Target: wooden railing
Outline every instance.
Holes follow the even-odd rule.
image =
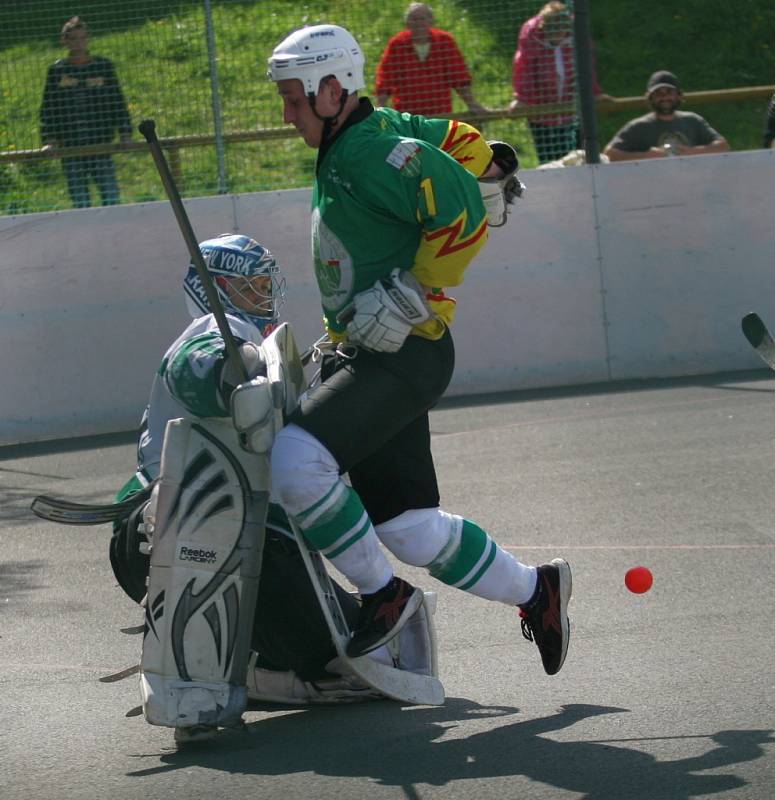
[[[16,150],[0,152],[0,164],[73,156],[147,151],[147,143],[146,142],[112,143],[69,148]],[[549,114],[572,113],[576,110],[574,103],[521,106],[510,112],[507,108],[494,109],[481,113],[464,112],[437,116],[451,117],[468,122],[482,122],[494,120],[513,119]],[[689,92],[684,93],[684,101],[689,104],[710,104],[768,98],[775,94],[775,85],[765,85],[730,89]],[[216,137],[211,134],[159,138],[161,145],[166,150],[172,173],[176,180],[181,180],[180,151],[184,148],[215,145]],[[228,144],[290,138],[298,135],[292,126],[282,127],[230,132],[223,135],[222,140]],[[649,106],[644,96],[615,98],[597,103],[598,113],[605,114],[614,112],[648,110]]]

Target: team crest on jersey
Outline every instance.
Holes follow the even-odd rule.
[[[403,140],[397,144],[387,156],[386,161],[391,165],[409,177],[415,177],[420,173],[421,169],[420,159],[419,155],[420,151],[420,147],[416,142],[409,140]]]
[[[340,308],[350,295],[353,284],[353,271],[352,258],[344,245],[336,235],[322,220],[319,209],[315,209],[312,215],[312,241],[315,270],[323,307],[327,310],[335,310]]]

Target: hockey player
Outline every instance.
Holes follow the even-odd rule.
[[[350,701],[375,697],[375,692],[352,678],[331,674],[325,667],[337,655],[321,610],[282,508],[270,503],[253,633],[247,695],[254,699],[294,703]],[[226,355],[224,343],[195,268],[191,264],[184,281],[187,306],[194,319],[168,349],[155,376],[139,436],[137,472],[119,492],[118,501],[125,500],[159,477],[165,427],[172,418],[229,417],[229,397],[239,380]],[[260,344],[278,322],[278,312],[285,296],[284,279],[270,251],[246,235],[225,235],[200,243],[200,248],[227,316],[228,323],[240,347],[240,353],[251,376],[261,369]],[[141,507],[115,526],[110,545],[110,561],[119,584],[134,601],[141,602],[145,594],[149,564]],[[357,617],[358,603],[337,585],[339,603],[351,623]],[[391,664],[388,654],[376,654],[385,663]]]
[[[286,123],[293,124],[307,145],[318,150],[312,208],[312,250],[327,331],[332,340],[356,347],[356,357],[328,359],[322,384],[303,401],[274,441],[271,466],[272,490],[312,547],[320,551],[359,588],[363,607],[347,653],[355,657],[392,638],[419,602],[420,591],[395,575],[379,544],[380,540],[400,561],[425,568],[442,582],[521,609],[523,636],[537,644],[546,673],[557,674],[565,661],[569,636],[567,607],[571,594],[571,570],[563,558],[534,568],[521,563],[500,547],[476,523],[441,510],[430,444],[428,411],[444,393],[453,371],[454,353],[450,330],[455,304],[444,288],[460,284],[466,267],[487,241],[487,224],[503,225],[507,205],[521,191],[514,148],[499,142],[490,147],[475,128],[459,122],[424,118],[374,106],[356,93],[365,87],[363,51],[349,32],[333,24],[301,28],[279,44],[269,59],[269,78],[277,83]],[[340,476],[349,472],[351,487]]]

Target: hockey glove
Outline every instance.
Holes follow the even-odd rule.
[[[525,187],[516,175],[519,165],[515,149],[505,142],[489,141],[488,143],[493,152],[493,161],[501,170],[505,174],[500,178],[479,178],[480,189],[487,214],[488,223],[489,227],[499,227],[505,224],[507,219],[508,206],[523,194]]]
[[[349,341],[373,352],[398,352],[413,327],[430,319],[432,313],[425,300],[421,285],[411,273],[395,268],[388,277],[377,280],[372,288],[356,294],[353,299],[354,314],[347,327]]]

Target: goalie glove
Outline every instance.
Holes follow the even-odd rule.
[[[515,149],[508,143],[496,141],[488,141],[493,153],[493,161],[501,170],[505,174],[500,178],[479,178],[480,189],[487,214],[488,226],[493,227],[500,227],[506,223],[508,208],[517,198],[522,197],[525,187],[516,175],[519,165]]]
[[[377,280],[372,288],[356,294],[353,299],[353,316],[347,327],[348,341],[375,352],[398,352],[413,327],[430,319],[433,314],[425,300],[421,285],[411,273],[395,268],[387,277]]]

